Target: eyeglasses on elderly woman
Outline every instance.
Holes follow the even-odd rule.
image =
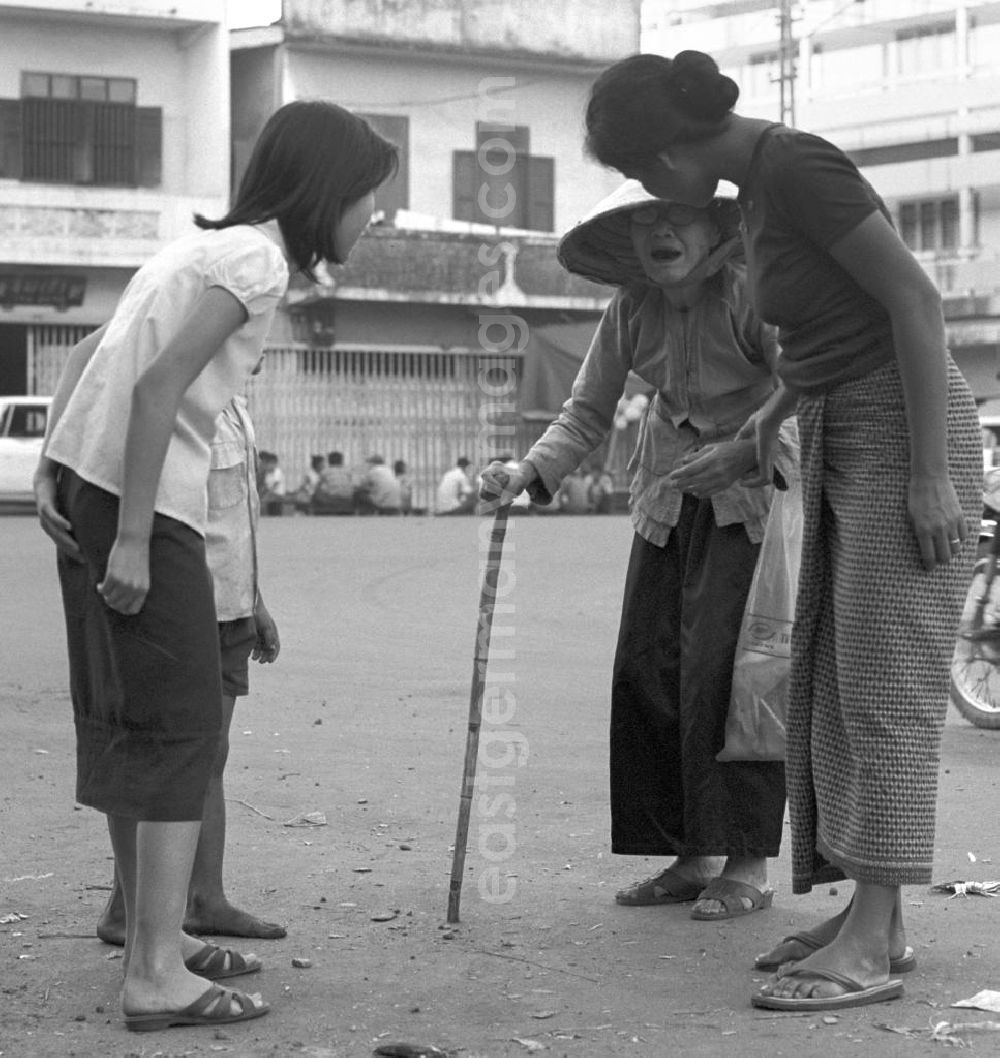
[[[707,219],[710,215],[706,209],[679,203],[665,203],[652,203],[640,207],[632,211],[629,216],[632,223],[644,227],[650,227],[664,221],[675,227],[685,227],[701,219]]]

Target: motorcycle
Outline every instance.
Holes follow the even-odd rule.
[[[1000,467],[986,472],[984,482],[984,514],[980,531],[978,556],[958,631],[951,667],[950,698],[961,715],[977,727],[1000,730],[1000,530],[997,525],[1000,508]]]

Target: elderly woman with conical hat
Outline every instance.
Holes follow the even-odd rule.
[[[655,198],[629,180],[564,236],[557,254],[568,271],[616,287],[562,412],[514,469],[495,462],[483,474],[483,499],[507,498],[525,489],[539,502],[548,502],[564,477],[607,437],[630,371],[656,391],[643,415],[630,471],[630,510],[634,529],[613,675],[610,744],[612,851],[623,855],[672,858],[652,877],[625,885],[615,899],[628,906],[693,902],[692,918],[712,920],[730,919],[771,905],[766,861],[779,853],[785,798],[782,762],[716,760],[722,744],[739,629],[774,489],[740,484],[757,467],[753,430],[739,432],[776,388],[776,334],[756,317],[746,295],[737,203],[722,192],[705,208],[696,208]],[[795,468],[794,430],[787,431],[785,473]]]

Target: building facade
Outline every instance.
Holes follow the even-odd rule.
[[[225,210],[229,191],[229,114],[228,39],[224,0],[172,0],[170,7],[151,0],[46,0],[30,4],[0,1],[0,393],[51,393],[68,346],[107,319],[133,271],[160,247],[189,228],[193,211],[216,215]]]
[[[374,452],[410,466],[418,505],[429,505],[436,479],[462,454],[479,463],[528,443],[555,411],[553,393],[567,391],[569,368],[581,355],[611,291],[564,274],[554,257],[558,236],[620,180],[583,156],[583,112],[589,86],[603,67],[639,47],[639,0],[454,0],[401,4],[387,0],[285,0],[281,20],[271,26],[228,32],[224,0],[43,0],[33,3],[0,2],[0,393],[51,393],[69,349],[84,333],[106,321],[132,272],[167,242],[190,230],[191,215],[224,213],[260,128],[276,108],[293,99],[322,96],[360,113],[400,148],[400,173],[377,197],[377,222],[359,244],[348,266],[323,272],[320,285],[295,282],[271,335],[267,367],[250,394],[261,446],[277,453],[293,485],[313,454],[338,449],[356,466]],[[546,378],[558,360],[561,379]]]
[[[900,234],[942,291],[951,350],[980,401],[1000,397],[1000,92],[1000,3],[990,0],[809,0],[794,5],[777,0],[647,0],[644,10],[644,49],[670,55],[689,47],[708,52],[741,87],[740,113],[785,121],[831,140],[848,152],[889,206]]]
[[[486,0],[401,4],[378,0],[285,0],[282,21],[271,26],[233,31],[231,58],[235,181],[238,177],[266,115],[291,99],[323,97],[361,114],[401,149],[400,173],[377,197],[377,223],[359,243],[346,267],[330,270],[320,285],[295,287],[272,337],[272,351],[250,397],[262,444],[278,453],[293,478],[306,466],[310,453],[339,450],[356,466],[372,452],[408,463],[422,504],[428,502],[435,480],[463,454],[481,465],[492,456],[521,448],[553,409],[532,408],[533,342],[549,325],[581,322],[579,356],[610,291],[564,274],[554,255],[558,236],[621,180],[583,156],[583,114],[590,83],[607,64],[639,48],[638,0]]]

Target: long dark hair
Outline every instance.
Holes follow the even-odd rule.
[[[733,80],[720,72],[714,60],[706,54],[698,51],[682,51],[674,59],[652,54],[636,54],[620,61],[603,71],[592,87],[586,114],[586,148],[589,154],[604,165],[630,175],[649,164],[669,143],[707,138],[722,130],[739,96],[739,88]]]
[[[230,211],[220,220],[210,220],[197,213],[194,222],[203,229],[220,229],[239,224],[257,224],[277,219],[290,257],[298,269],[312,277],[312,269],[321,261],[340,263],[335,247],[335,231],[345,207],[377,188],[398,169],[398,148],[377,134],[366,121],[337,105],[323,100],[299,100],[284,105],[269,118],[258,138]]]

